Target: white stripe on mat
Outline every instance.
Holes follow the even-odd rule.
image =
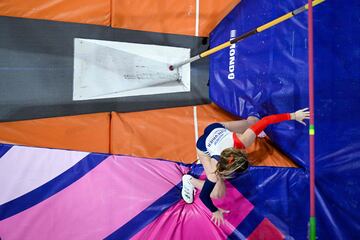
[[[48,149],[18,146],[13,146],[4,156],[0,158],[0,205],[19,197],[31,191],[53,179],[73,166],[90,153],[53,149]]]

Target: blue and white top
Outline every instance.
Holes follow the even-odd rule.
[[[222,124],[218,123],[213,123],[206,127],[202,136],[198,139],[197,144],[197,148],[216,160],[219,160],[221,153],[224,149],[232,147],[239,148],[245,148],[241,142],[236,135],[236,133],[232,132],[225,128]]]

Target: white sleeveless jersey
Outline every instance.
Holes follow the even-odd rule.
[[[205,144],[206,146],[207,151],[205,153],[209,155],[209,156],[218,160],[219,160],[222,151],[227,148],[232,147],[234,147],[234,142],[233,133],[227,129],[225,128],[214,128],[209,134],[206,138]]]

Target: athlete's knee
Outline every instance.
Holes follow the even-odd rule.
[[[250,116],[247,118],[247,122],[248,122],[250,126],[254,124],[259,121],[259,118],[258,118],[254,116]]]

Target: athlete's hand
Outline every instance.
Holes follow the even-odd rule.
[[[211,221],[212,221],[218,226],[220,226],[220,224],[224,224],[224,218],[223,214],[225,213],[229,213],[230,212],[229,210],[225,210],[220,208],[218,208],[218,211],[212,213],[212,216]]]
[[[305,109],[301,109],[291,114],[291,118],[306,126],[306,122],[305,124],[304,119],[309,119],[310,117],[310,111],[309,113],[308,108],[303,108]]]

